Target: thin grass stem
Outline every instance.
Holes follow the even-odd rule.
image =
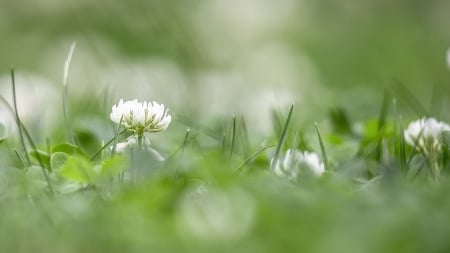
[[[17,102],[16,90],[15,75],[14,69],[12,66],[11,70],[12,90],[13,100],[13,104],[14,108],[11,110],[14,112],[15,116],[16,124],[18,128],[19,136],[21,145],[24,152],[26,161],[28,166],[32,165],[31,164],[31,160],[29,156],[27,148],[25,143],[22,129],[21,125],[20,121],[21,122],[18,111]],[[9,107],[9,103],[2,97],[3,102],[7,104]]]
[[[321,134],[319,127],[317,122],[314,123],[319,142],[321,150],[323,163],[324,163],[325,170],[330,170],[328,158],[326,151]]]
[[[72,132],[72,128],[69,119],[69,107],[68,86],[68,78],[70,66],[73,54],[76,46],[76,42],[73,42],[70,47],[69,52],[64,65],[63,82],[63,109],[64,119],[66,127],[67,132],[67,136],[69,143],[74,144],[74,137]]]
[[[273,171],[274,166],[277,164],[280,153],[284,143],[286,139],[288,127],[293,113],[294,104],[292,104],[289,111],[288,116],[284,125],[282,133],[278,142],[277,148],[273,159],[271,164],[271,168]]]
[[[232,124],[232,138],[230,148],[229,160],[233,159],[232,158],[232,157],[234,150],[236,135],[236,117],[233,113]]]
[[[95,159],[98,155],[116,139],[116,136],[115,136],[112,138],[107,142],[98,150],[93,154],[90,158],[91,161]],[[127,130],[125,129],[123,130],[118,134],[120,135],[126,132]]]
[[[266,150],[268,149],[276,146],[277,145],[273,144],[264,147],[258,150],[241,163],[237,168],[237,171],[241,171],[242,168],[250,161]]]

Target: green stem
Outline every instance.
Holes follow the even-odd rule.
[[[138,134],[138,145],[140,150],[143,150],[144,149],[143,140],[143,134]]]
[[[435,181],[435,182],[439,182],[440,170],[436,155],[431,155],[429,159],[431,160],[429,162],[431,173]]]

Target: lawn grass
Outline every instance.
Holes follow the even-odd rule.
[[[0,72],[8,74],[0,81],[0,88],[9,87],[0,97],[0,252],[349,252],[450,252],[450,176],[450,132],[420,129],[412,144],[407,135],[411,122],[426,117],[450,121],[447,111],[449,72],[443,58],[448,36],[444,2],[432,1],[428,4],[384,1],[343,4],[333,4],[326,1],[285,1],[292,8],[254,2],[253,16],[241,11],[240,1],[229,2],[187,1],[183,3],[133,0],[107,4],[78,0],[67,4],[27,7],[29,3],[5,3],[0,30],[8,35],[0,43]],[[110,120],[111,108],[120,97],[165,103],[173,120],[166,131],[143,133],[122,125],[126,117],[115,123]],[[58,80],[48,93],[35,76]],[[311,152],[321,159],[314,164],[304,158]],[[43,96],[36,105],[33,100],[41,91]],[[120,149],[134,137],[137,143]],[[315,174],[308,170],[314,167],[325,172]],[[288,160],[288,152],[302,157]],[[29,79],[23,78],[30,71],[36,75]],[[9,69],[11,61],[18,67]],[[236,10],[226,14],[222,9]],[[440,133],[429,137],[433,131]]]
[[[302,133],[319,144],[317,148],[326,166],[326,172],[320,177],[300,176],[293,181],[272,173],[274,161],[282,158],[286,149],[312,146],[293,140],[291,116],[297,112],[294,105],[288,110],[282,132],[274,131],[272,144],[260,147],[252,146],[245,149],[244,127],[233,114],[230,128],[222,127],[212,130],[212,135],[220,137],[205,141],[205,133],[192,124],[183,137],[166,144],[167,150],[157,150],[168,159],[160,161],[149,151],[133,148],[124,153],[116,154],[110,148],[130,135],[129,131],[120,129],[107,140],[92,140],[93,136],[80,138],[74,128],[75,145],[64,139],[59,143],[50,138],[47,143],[36,143],[16,113],[16,119],[21,131],[2,140],[2,151],[9,162],[1,171],[0,243],[2,252],[212,252],[274,252],[287,251],[334,252],[446,252],[450,246],[447,239],[450,221],[448,194],[448,148],[444,137],[440,164],[441,174],[436,182],[427,166],[427,154],[405,144],[402,124],[384,101],[379,118],[365,123],[366,127],[351,145],[357,145],[352,154],[339,161],[333,152],[343,146],[353,130],[333,132],[314,130]],[[353,124],[335,116],[330,119],[331,124]],[[153,135],[167,134],[163,132],[146,135],[151,139]],[[109,112],[105,112],[104,122],[108,121]],[[176,126],[180,124],[175,117],[172,124]],[[67,124],[61,121],[63,133]],[[92,144],[97,149],[90,153]],[[336,125],[333,129],[346,129]],[[162,146],[152,142],[154,148]]]

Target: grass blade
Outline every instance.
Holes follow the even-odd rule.
[[[236,117],[233,113],[232,122],[232,138],[230,148],[230,152],[229,157],[230,161],[232,158],[232,154],[233,156],[235,142],[236,134]]]
[[[404,131],[402,120],[401,116],[399,120],[400,140],[400,165],[401,171],[405,176],[406,174],[407,169],[406,150],[406,145],[404,135],[403,133]]]
[[[104,149],[116,140],[116,136],[115,136],[112,138],[107,142],[98,150],[90,157],[90,161],[94,160]],[[125,128],[124,130],[123,130],[118,134],[119,136],[127,131]]]
[[[272,147],[273,147],[277,146],[274,144],[263,147],[250,156],[245,160],[237,167],[237,171],[241,171],[242,168],[250,161],[266,150]]]
[[[12,66],[11,70],[12,90],[13,100],[13,104],[14,108],[12,109],[15,115],[16,124],[18,128],[19,136],[21,145],[23,150],[25,154],[25,158],[28,166],[32,165],[31,164],[31,160],[29,156],[27,148],[25,143],[22,129],[21,125],[21,121],[18,113],[17,102],[16,92],[15,75],[14,69]],[[3,102],[7,104],[9,107],[9,103],[2,97]]]
[[[63,82],[63,111],[64,117],[67,133],[67,135],[69,143],[74,144],[74,137],[72,133],[72,130],[69,119],[68,97],[68,76],[71,62],[74,51],[76,46],[76,42],[73,42],[70,47],[69,52],[64,65]]]
[[[117,144],[118,142],[118,137],[119,139],[121,124],[122,126],[123,114],[120,120],[117,128],[113,145],[111,152],[111,157],[115,155],[116,151]]]
[[[18,113],[17,104],[16,90],[15,77],[14,68],[11,68],[12,87],[13,93],[13,102],[14,108],[12,108],[6,100],[2,96],[1,98],[10,110],[15,113],[16,125],[17,123],[21,143],[25,153],[25,157],[29,166],[31,166],[31,160],[28,153],[25,142],[23,134],[25,134],[32,148],[37,155],[37,158],[40,165],[45,179],[49,188],[51,194],[54,195],[54,191],[47,172],[45,167],[35,145],[33,140],[32,140],[31,136],[21,121]]]
[[[278,142],[278,143],[274,158],[273,159],[271,164],[271,168],[273,171],[274,166],[277,164],[278,160],[281,150],[286,138],[287,134],[287,130],[292,116],[294,105],[293,103],[290,108],[288,116],[284,125],[282,133]]]
[[[383,148],[383,140],[386,123],[389,101],[389,96],[386,91],[385,91],[380,111],[380,114],[378,118],[378,134],[375,157],[376,161],[380,162],[381,160]]]
[[[327,154],[325,148],[323,141],[318,124],[315,121],[315,127],[319,142],[321,150],[323,163],[324,163],[325,170],[330,170],[329,165]]]
[[[186,131],[185,137],[181,148],[181,153],[180,157],[182,157],[186,146],[187,145],[190,134],[190,130],[189,127]]]
[[[185,149],[188,144],[189,139],[190,141],[191,134],[191,130],[188,128],[186,131],[182,144],[166,158],[166,160],[170,160],[179,152],[181,152],[180,157],[182,157]]]
[[[18,159],[22,166],[22,168],[26,168],[27,167],[24,161],[19,153],[15,148],[14,151]]]
[[[393,87],[397,89],[397,94],[398,94],[405,99],[407,103],[409,103],[411,107],[414,111],[419,117],[428,116],[429,114],[426,109],[421,103],[413,94],[409,89],[399,82],[397,82],[395,86]]]
[[[241,115],[240,119],[240,130],[241,140],[243,137],[243,141],[241,142],[242,146],[243,152],[245,155],[249,154],[250,147],[250,143],[248,133],[247,126],[245,121],[244,116]]]

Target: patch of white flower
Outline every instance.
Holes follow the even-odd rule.
[[[116,144],[115,152],[116,151],[118,153],[122,153],[126,151],[126,150],[132,146],[136,145],[137,141],[136,138],[129,138],[128,140],[124,142],[120,142]],[[113,148],[112,146],[111,148]]]
[[[296,180],[302,173],[311,174],[314,176],[321,176],[325,172],[325,168],[323,163],[319,157],[317,153],[305,151],[303,152],[299,150],[288,149],[285,154],[280,160],[276,161],[274,168],[274,172],[279,176],[286,177],[291,180]]]
[[[171,121],[171,117],[168,113],[168,109],[165,109],[164,105],[156,102],[145,102],[147,101],[139,102],[137,99],[124,102],[122,98],[118,104],[113,106],[110,118],[114,123],[121,124],[124,128],[133,132],[138,135],[141,135],[146,132],[159,132],[167,129]]]
[[[404,136],[406,143],[412,146],[420,149],[425,152],[429,152],[433,150],[439,150],[441,146],[440,135],[446,131],[450,131],[450,126],[446,123],[437,120],[433,118],[421,118],[421,119],[411,122],[408,126],[404,131]]]

